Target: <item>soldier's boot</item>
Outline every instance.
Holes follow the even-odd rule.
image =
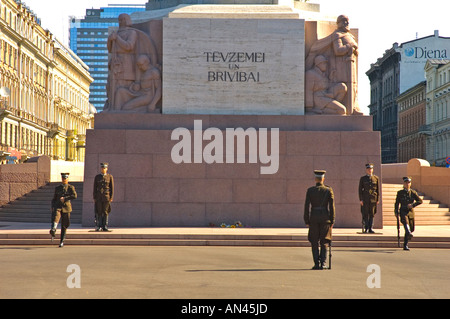
[[[368,228],[368,233],[373,233],[371,234],[376,233],[373,230],[373,217],[369,217]]]
[[[61,237],[59,246],[60,248],[64,247],[64,242],[66,238],[66,231],[67,230],[63,229],[61,231]]]
[[[322,245],[320,251],[320,258],[319,256],[320,263],[320,269],[327,269],[326,263],[327,255],[327,249],[326,245]]]
[[[52,223],[52,224],[49,234],[50,232],[51,238],[52,242],[53,241],[56,235],[56,233],[57,223]]]
[[[94,216],[95,231],[100,231],[100,227],[99,218],[100,218],[98,214],[96,212]]]
[[[404,241],[404,243],[403,250],[408,251],[410,250],[408,246],[408,240],[409,236],[408,238],[407,234],[405,234]]]
[[[363,218],[362,225],[362,233],[367,233],[368,229],[365,221]]]
[[[109,215],[107,213],[103,218],[103,223],[104,223],[102,228],[104,232],[105,231],[109,231],[108,226],[109,219]]]
[[[318,270],[320,269],[319,252],[319,248],[317,247],[312,247],[312,253],[313,257],[314,265],[312,269],[314,270]]]
[[[99,213],[97,216],[96,214],[96,228],[97,226],[96,231],[98,228],[98,232],[99,231],[103,230],[101,229],[102,223],[102,217]]]

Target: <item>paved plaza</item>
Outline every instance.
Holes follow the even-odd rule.
[[[333,249],[333,270],[311,271],[312,261],[310,248],[226,247],[129,247],[67,246],[61,249],[56,246],[0,246],[0,258],[2,269],[0,276],[0,298],[57,298],[103,298],[198,299],[291,299],[316,298],[450,298],[450,249],[414,249],[407,253],[400,249],[338,248]]]

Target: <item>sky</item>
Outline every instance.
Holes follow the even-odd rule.
[[[443,37],[450,37],[450,0],[378,0],[374,1],[352,0],[310,0],[309,3],[319,3],[322,13],[333,16],[344,14],[350,18],[350,27],[359,29],[359,101],[361,109],[365,114],[369,114],[368,106],[370,102],[370,83],[365,73],[370,69],[370,65],[383,55],[386,50],[390,49],[395,42],[401,43],[435,34],[433,30],[439,30],[439,35]],[[83,17],[87,8],[95,8],[104,7],[110,4],[144,4],[148,0],[74,0],[70,1],[50,0],[25,0],[26,4],[41,18],[42,26],[49,29],[61,42],[68,44],[68,22],[70,16]]]

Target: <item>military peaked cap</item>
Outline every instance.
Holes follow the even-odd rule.
[[[314,173],[315,177],[318,178],[323,178],[325,176],[326,172],[325,170],[315,170]]]

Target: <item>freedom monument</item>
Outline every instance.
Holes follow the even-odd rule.
[[[107,162],[115,179],[115,191],[110,226],[198,227],[239,222],[250,227],[304,227],[303,214],[306,191],[314,182],[313,170],[327,169],[326,184],[334,188],[336,211],[336,227],[361,227],[358,184],[366,163],[374,163],[376,172],[381,172],[380,133],[372,131],[372,117],[362,115],[358,105],[358,30],[349,28],[349,18],[342,14],[331,19],[322,19],[317,5],[309,5],[305,11],[296,0],[294,6],[272,5],[185,5],[119,17],[119,28],[111,31],[108,41],[109,58],[108,95],[104,112],[95,116],[95,129],[87,132],[83,226],[93,226],[94,208],[91,185],[101,162]],[[374,224],[377,229],[383,227],[380,208]]]

